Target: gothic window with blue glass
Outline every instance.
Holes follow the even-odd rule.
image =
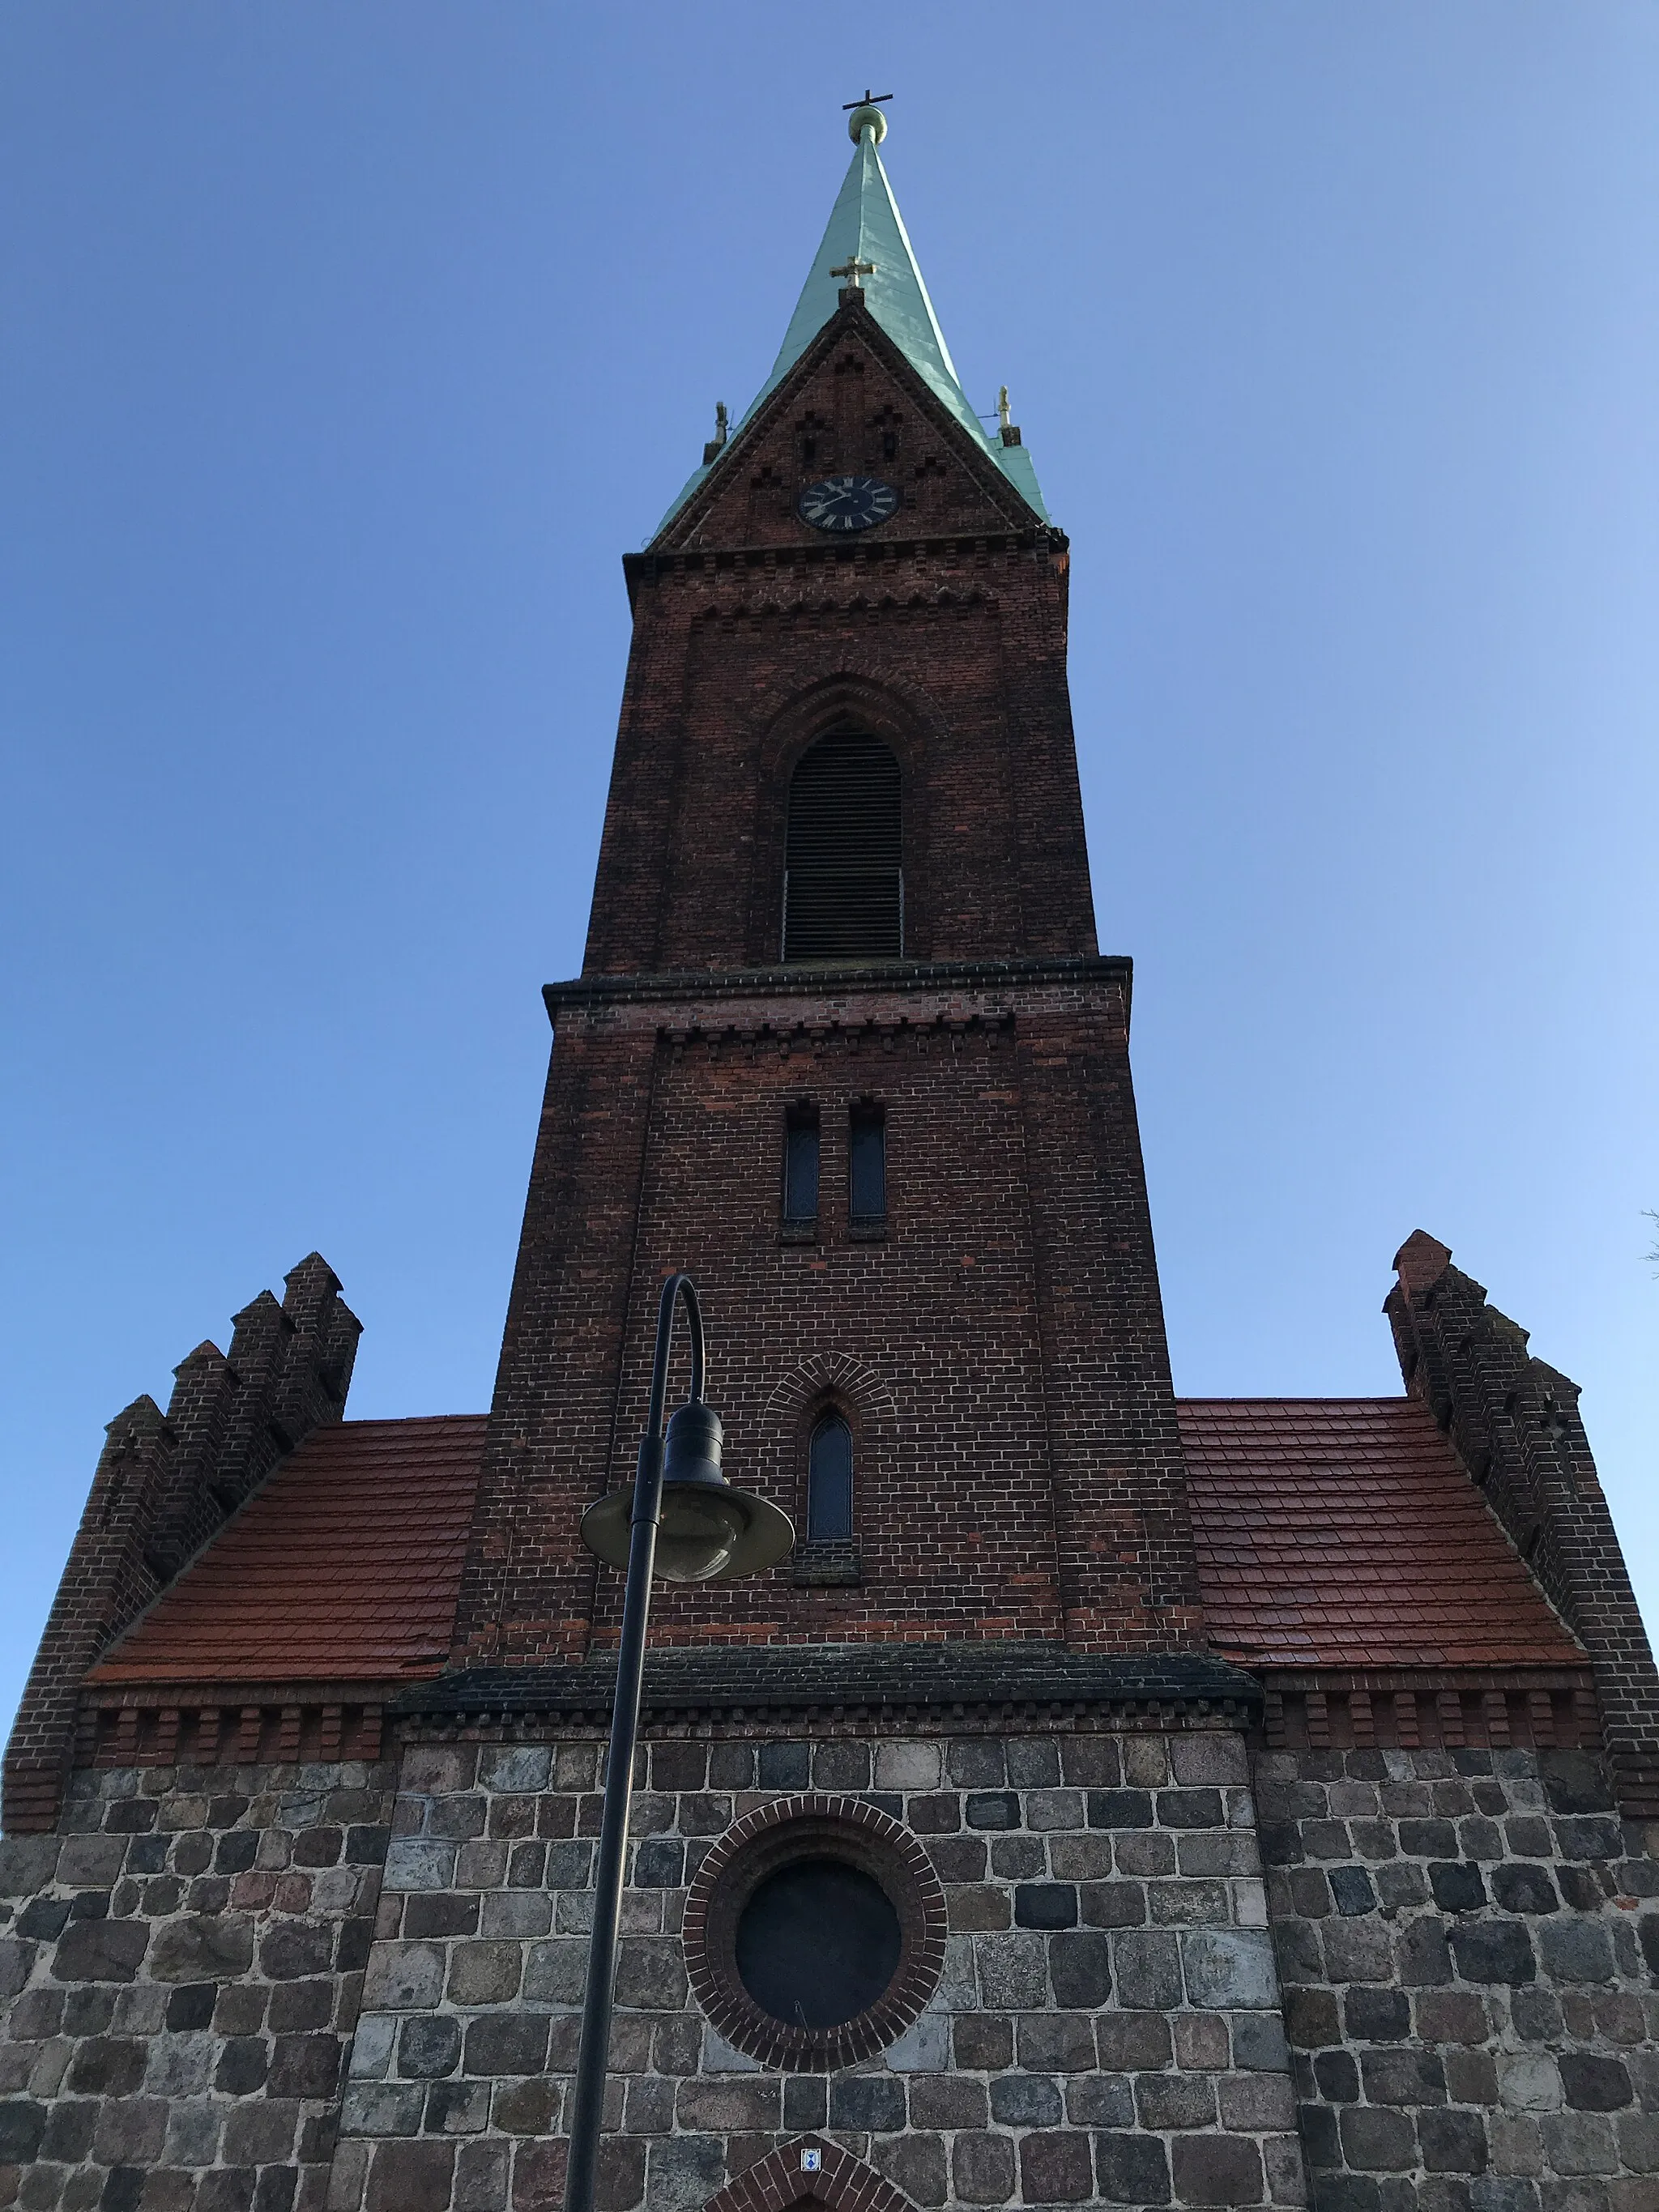
[[[808,1542],[850,1542],[853,1530],[853,1440],[849,1426],[839,1414],[830,1413],[820,1419],[812,1430],[809,1448],[807,1516]]]

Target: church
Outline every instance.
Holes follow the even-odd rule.
[[[684,1269],[701,1294],[728,1474],[793,1523],[786,1555],[750,1577],[655,1589],[597,2190],[604,2212],[1311,2205],[1319,2212],[1659,2212],[1659,1685],[1570,1382],[1429,1233],[1406,1237],[1384,1301],[1402,1389],[1383,1399],[1186,1401],[1173,1393],[1130,1071],[1131,961],[1097,948],[1066,681],[1067,549],[1008,407],[988,432],[965,397],[883,166],[884,106],[852,109],[853,159],[768,382],[623,565],[634,627],[582,975],[545,989],[554,1044],[489,1413],[355,1421],[346,1413],[359,1322],[316,1253],[179,1365],[167,1409],[143,1396],[114,1419],[5,1757],[0,1873],[0,2206],[24,2212],[538,2212],[562,2205],[623,1583],[580,1540],[584,1511],[632,1483],[661,1284]]]

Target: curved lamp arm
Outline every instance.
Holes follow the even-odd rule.
[[[668,1372],[676,1303],[684,1299],[690,1341],[691,1377],[687,1402],[701,1402],[704,1397],[706,1377],[705,1338],[699,1300],[693,1279],[684,1272],[678,1272],[665,1280],[660,1297],[647,1424],[641,1455],[641,1474],[647,1450],[654,1444],[659,1463],[664,1435]]]

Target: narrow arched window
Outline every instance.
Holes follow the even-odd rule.
[[[789,1108],[786,1113],[784,1181],[784,1220],[798,1227],[815,1221],[818,1210],[820,1146],[819,1115],[815,1104],[803,1103]]]
[[[790,785],[786,854],[783,956],[787,962],[856,961],[900,957],[902,951],[902,883],[901,862],[901,782],[898,762],[888,746],[866,732],[843,729],[824,736],[809,749],[797,766]]]
[[[828,1413],[812,1429],[809,1447],[807,1514],[807,1542],[850,1542],[852,1533],[853,1441],[848,1424],[838,1414]]]
[[[849,1214],[855,1224],[872,1224],[884,1220],[887,1212],[884,1114],[880,1107],[866,1102],[853,1108],[849,1116]]]

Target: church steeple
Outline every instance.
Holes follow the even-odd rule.
[[[857,280],[866,293],[871,313],[957,419],[977,438],[984,434],[963,392],[878,149],[886,132],[886,118],[874,103],[859,106],[849,118],[855,151],[770,374],[756,405],[773,389],[836,310],[846,278],[840,272],[855,263],[868,270]]]
[[[850,285],[864,290],[869,313],[963,428],[989,454],[1041,520],[1049,520],[1028,451],[1014,436],[988,434],[965,394],[878,149],[888,130],[881,106],[866,94],[848,117],[855,150],[770,374],[738,427],[748,424],[840,307],[842,289]],[[724,449],[717,443],[678,495],[660,526],[665,527],[718,463]]]

